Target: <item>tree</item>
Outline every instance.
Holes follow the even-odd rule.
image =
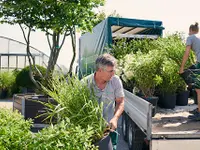
[[[121,18],[122,16],[119,15],[116,11],[116,10],[111,13],[112,14],[106,15],[106,14],[104,10],[101,11],[94,15],[96,16],[95,19],[92,20],[92,26],[94,27],[95,26],[102,21],[108,17],[117,17]]]
[[[4,23],[15,24],[19,24],[20,27],[27,45],[27,53],[30,65],[30,71],[31,79],[39,89],[39,86],[34,79],[32,73],[31,66],[33,65],[39,73],[36,67],[34,57],[30,51],[30,39],[31,31],[39,29],[45,32],[47,37],[48,44],[51,51],[47,67],[47,72],[44,78],[40,72],[40,75],[44,80],[49,79],[57,61],[60,51],[64,43],[66,36],[70,36],[72,44],[73,52],[73,56],[72,61],[69,68],[69,73],[71,73],[76,54],[76,29],[77,27],[83,30],[91,30],[92,25],[91,21],[95,16],[94,8],[98,8],[100,6],[104,4],[104,0],[2,0],[0,3],[0,14],[1,22]],[[27,34],[26,32],[25,28],[27,30]]]

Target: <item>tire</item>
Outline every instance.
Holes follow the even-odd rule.
[[[145,135],[137,126],[131,119],[129,119],[128,130],[128,139],[127,139],[129,150],[142,150],[143,148],[144,141]]]
[[[132,150],[133,146],[134,134],[134,129],[133,131],[134,125],[131,121],[130,119],[128,126],[128,139],[127,139],[129,150]]]
[[[126,142],[127,141],[128,135],[128,124],[127,126],[128,122],[128,118],[127,120],[128,117],[125,112],[122,114],[122,132],[123,138]]]

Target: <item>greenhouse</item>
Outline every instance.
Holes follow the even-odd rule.
[[[0,36],[0,43],[1,47],[0,52],[0,71],[5,70],[5,71],[8,70],[21,69],[29,65],[28,57],[27,55],[26,48],[26,44],[23,43],[13,39],[2,36]],[[35,63],[41,66],[45,67],[47,66],[49,57],[44,53],[37,49],[33,47],[30,47],[30,51],[34,57],[35,59]]]

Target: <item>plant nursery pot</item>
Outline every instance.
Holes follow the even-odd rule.
[[[102,150],[113,150],[113,148],[110,136],[108,135],[106,136],[105,136],[99,141],[94,145],[100,147],[97,149]]]
[[[8,90],[3,90],[3,88],[0,92],[0,99],[3,99],[7,97],[8,95]]]
[[[198,104],[197,95],[196,91],[194,90],[192,90],[192,97],[194,101],[195,104]]]
[[[187,70],[186,68],[183,73],[180,74],[180,75],[183,79],[187,85],[195,82],[194,78],[197,78],[193,75],[196,74],[198,74],[199,76],[200,72],[200,71],[198,67],[194,65],[190,66]]]
[[[192,78],[192,71],[188,69],[186,70],[182,73],[180,75],[183,79],[187,85],[193,83],[194,82]]]
[[[183,106],[189,105],[188,104],[189,91],[183,91],[179,93],[178,92],[176,99],[176,105]]]
[[[175,108],[176,102],[176,94],[171,94],[166,93],[162,94],[159,98],[160,103],[159,103],[161,108],[171,109]]]
[[[141,97],[153,105],[152,113],[152,117],[154,117],[156,113],[157,101],[158,103],[159,97]]]

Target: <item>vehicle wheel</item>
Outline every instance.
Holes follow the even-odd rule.
[[[135,124],[130,121],[129,122],[128,127],[128,139],[127,137],[128,142],[128,146],[130,150],[132,150],[133,146],[134,134],[134,129],[133,131],[134,127],[133,127],[134,125]]]
[[[134,122],[131,121],[133,120],[128,120],[130,121],[128,125],[128,140],[127,138],[128,142],[129,150],[142,150],[144,142],[145,135],[137,126]]]
[[[128,121],[126,113],[123,113],[122,118],[122,132],[124,140],[127,141],[127,135],[128,131],[127,122]]]

